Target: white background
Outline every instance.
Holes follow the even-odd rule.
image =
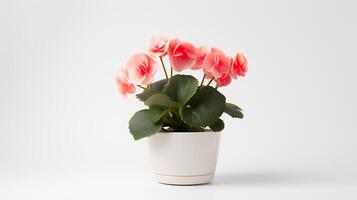
[[[37,1],[1,0],[0,8],[0,199],[220,199],[357,199],[357,130],[356,126],[357,100],[357,38],[357,5],[352,1],[310,1],[306,0],[292,1],[186,1],[182,0],[170,1]],[[164,34],[192,42],[197,45],[210,44],[222,49],[231,56],[238,50],[244,52],[249,61],[249,71],[246,77],[233,82],[230,86],[221,90],[230,102],[238,103],[245,111],[245,118],[238,121],[225,116],[226,127],[222,136],[220,155],[215,179],[211,185],[191,187],[176,187],[157,184],[151,175],[146,139],[135,142],[128,131],[127,123],[132,114],[144,106],[132,96],[125,99],[120,97],[114,83],[114,76],[131,54],[146,51],[150,37],[157,34]]]

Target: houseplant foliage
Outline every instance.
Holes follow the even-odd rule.
[[[229,85],[233,79],[244,76],[247,71],[247,61],[242,53],[237,53],[234,58],[225,55],[220,49],[208,46],[196,47],[190,43],[181,41],[178,39],[169,39],[164,36],[155,36],[150,42],[149,48],[147,53],[134,54],[116,76],[116,82],[120,93],[124,96],[135,93],[138,86],[144,90],[135,95],[147,108],[137,111],[129,121],[129,126],[130,132],[136,140],[152,135],[158,132],[201,132],[208,128],[214,131],[221,131],[224,127],[224,122],[220,117],[224,112],[234,118],[243,118],[242,110],[236,105],[226,100],[226,98],[219,90],[219,88]],[[179,74],[173,75],[173,72],[177,73],[187,69],[198,70],[202,70],[203,76],[201,81],[190,75]],[[158,69],[158,62],[160,62],[166,78],[157,81],[153,81],[155,75]],[[168,57],[170,64],[170,71],[164,66],[164,57]],[[216,83],[215,87],[210,85]]]

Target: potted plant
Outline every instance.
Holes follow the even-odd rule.
[[[227,102],[225,96],[219,91],[220,87],[226,86],[239,76],[244,76],[247,71],[247,61],[242,53],[237,53],[234,58],[227,56],[218,48],[206,46],[196,47],[190,43],[174,39],[169,40],[166,36],[155,36],[150,42],[148,53],[142,53],[131,56],[126,64],[119,72],[116,77],[116,81],[119,92],[124,96],[135,93],[137,87],[144,89],[136,97],[148,107],[135,113],[129,121],[129,130],[136,141],[148,136],[154,173],[160,183],[179,185],[189,185],[209,183],[214,176],[218,153],[220,135],[224,127],[224,123],[220,118],[223,112],[235,118],[243,118],[242,110],[237,105]],[[187,69],[202,70],[203,74],[201,81],[190,75],[175,74]],[[158,69],[158,62],[160,62],[166,78],[153,82],[154,76]],[[164,64],[167,56],[170,64],[170,74]],[[215,87],[211,86],[215,81]]]

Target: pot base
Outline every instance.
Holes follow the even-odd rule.
[[[181,176],[167,175],[159,174],[155,173],[155,176],[159,183],[171,185],[179,185],[183,186],[207,184],[211,182],[214,176],[214,174],[197,175],[187,176]]]

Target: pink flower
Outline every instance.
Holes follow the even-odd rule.
[[[231,73],[232,65],[233,63],[233,59],[231,57],[227,57],[229,64],[230,67],[228,72],[227,73],[222,75],[221,77],[216,79],[215,81],[216,81],[219,87],[226,86],[230,84],[232,80],[230,73]]]
[[[207,46],[202,46],[204,47],[200,47],[196,49],[196,62],[194,66],[191,68],[194,70],[201,69],[203,66],[203,62],[205,58],[207,53],[211,52],[211,48]]]
[[[190,43],[186,42],[182,42],[178,39],[174,39],[170,41],[168,49],[168,53],[171,65],[176,72],[180,72],[184,69],[192,68],[195,65],[196,61],[196,50],[194,46]]]
[[[132,94],[135,93],[135,86],[127,81],[127,73],[122,69],[121,69],[115,78],[116,79],[116,83],[120,94],[125,97],[127,96],[127,92],[128,93]]]
[[[237,79],[237,76],[244,76],[248,69],[247,66],[247,61],[245,57],[242,53],[237,53],[232,67],[231,74],[234,79]]]
[[[223,87],[221,86],[226,86],[230,84],[232,79],[231,78],[230,74],[228,74],[230,73],[226,74],[217,79],[216,80],[216,81],[218,85],[218,86]]]
[[[194,66],[191,68],[194,70],[201,69],[203,66],[206,55],[212,52],[218,52],[218,51],[223,53],[222,51],[217,48],[209,46],[203,46],[196,49],[196,62]]]
[[[126,65],[125,66],[125,70],[127,73],[128,82],[137,85],[146,85],[152,82],[154,74],[155,74],[158,68],[157,64],[154,59],[150,56],[146,54],[142,53],[138,54],[136,54],[130,57]]]
[[[203,69],[204,72],[207,78],[213,78],[217,79],[224,75],[228,74],[230,72],[231,64],[230,59],[227,57],[225,55],[222,51],[218,50],[220,51],[213,51],[207,54],[204,60]]]
[[[149,49],[150,54],[154,56],[160,57],[161,56],[165,56],[167,54],[168,42],[169,41],[167,37],[162,35],[158,35],[158,36],[153,37],[150,42]]]

